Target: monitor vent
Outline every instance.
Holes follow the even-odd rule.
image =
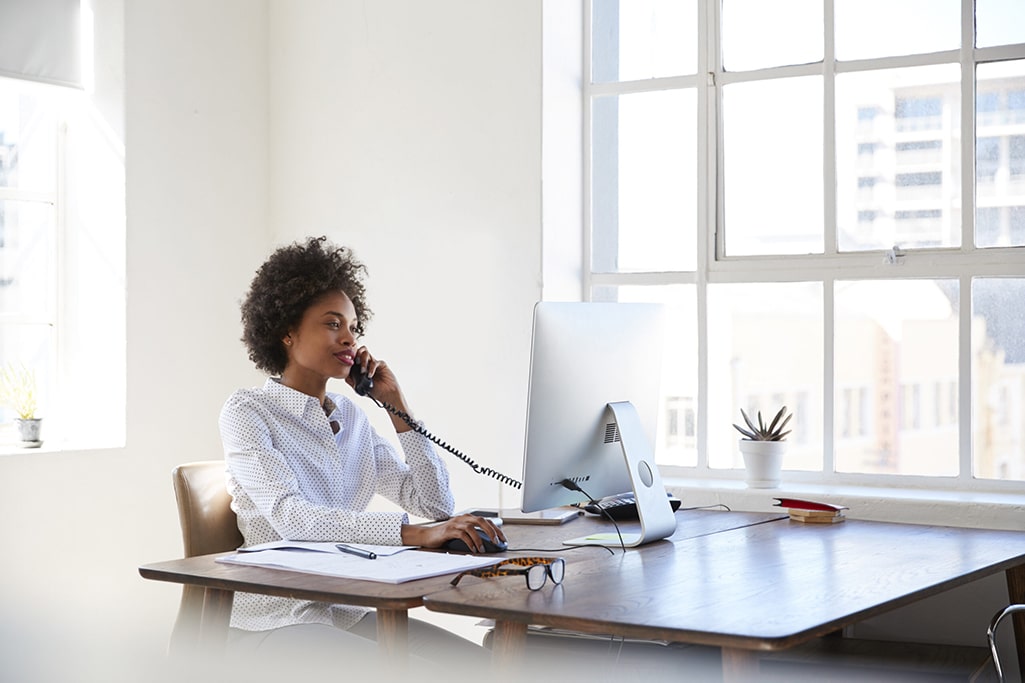
[[[620,435],[616,422],[606,423],[604,442],[606,444],[616,443],[620,441]]]

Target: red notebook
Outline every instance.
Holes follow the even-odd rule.
[[[813,510],[835,512],[848,509],[847,506],[790,498],[776,498],[774,505],[783,507],[794,510]]]

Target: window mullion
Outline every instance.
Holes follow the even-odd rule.
[[[975,248],[974,231],[975,219],[975,127],[976,79],[974,57],[974,0],[961,0],[961,48],[960,53],[961,75],[961,134],[960,165],[962,170],[960,181],[962,205],[961,220],[961,251],[973,252]]]
[[[592,200],[593,162],[592,125],[593,97],[591,85],[592,63],[592,28],[593,22],[591,2],[583,2],[583,14],[582,97],[581,112],[583,165],[582,202],[582,233],[581,247],[583,252],[581,256],[581,301],[590,301],[592,297],[592,275],[593,265],[591,254],[593,225]]]
[[[835,327],[835,291],[835,278],[827,277],[823,279],[823,423],[822,445],[823,449],[822,472],[826,478],[834,476],[836,470],[835,463],[835,347],[834,335]]]
[[[973,480],[973,422],[972,397],[973,392],[972,347],[972,319],[973,315],[972,276],[965,274],[959,278],[960,298],[961,302],[958,319],[959,334],[958,357],[959,366],[958,377],[958,439],[959,443],[958,456],[958,478],[967,482]]]
[[[961,252],[970,254],[976,252],[974,235],[976,195],[975,142],[976,78],[974,59],[975,27],[974,0],[961,0],[961,131],[960,165],[962,170],[960,181],[962,202],[961,223]],[[972,316],[971,275],[963,274],[958,278],[961,304],[958,317],[958,458],[958,480],[970,481],[973,475],[972,458],[973,444],[972,433],[972,351],[971,322]]]
[[[717,218],[715,209],[717,192],[716,134],[717,92],[715,73],[718,69],[719,44],[717,26],[718,3],[711,0],[701,0],[698,5],[697,116],[696,142],[697,188],[699,200],[696,204],[696,280],[697,374],[697,413],[696,466],[699,471],[709,471],[709,427],[709,351],[707,301],[707,276],[710,263],[714,263],[716,252]]]
[[[836,203],[836,179],[835,88],[835,53],[833,0],[824,0],[824,34],[823,79],[823,208],[824,254],[837,254]]]

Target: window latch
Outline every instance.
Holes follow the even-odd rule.
[[[906,255],[906,253],[897,245],[895,245],[885,253],[883,261],[885,265],[903,265]]]

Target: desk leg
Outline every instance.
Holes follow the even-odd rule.
[[[212,652],[222,653],[226,643],[232,608],[234,592],[229,590],[224,590],[208,587],[204,590],[202,611],[200,616],[199,629],[200,645]]]
[[[497,672],[507,672],[522,668],[525,653],[527,625],[523,623],[498,620],[495,625],[494,634],[492,641],[492,669]]]
[[[1009,604],[1025,604],[1025,565],[1020,565],[1006,570]],[[1020,671],[1025,673],[1025,613],[1019,612],[1011,615]]]
[[[757,652],[737,648],[723,647],[721,651],[722,665],[722,682],[726,683],[756,680],[759,672],[758,657]]]
[[[404,609],[377,609],[377,638],[381,653],[387,661],[392,662],[404,667],[408,659],[408,612]]]

